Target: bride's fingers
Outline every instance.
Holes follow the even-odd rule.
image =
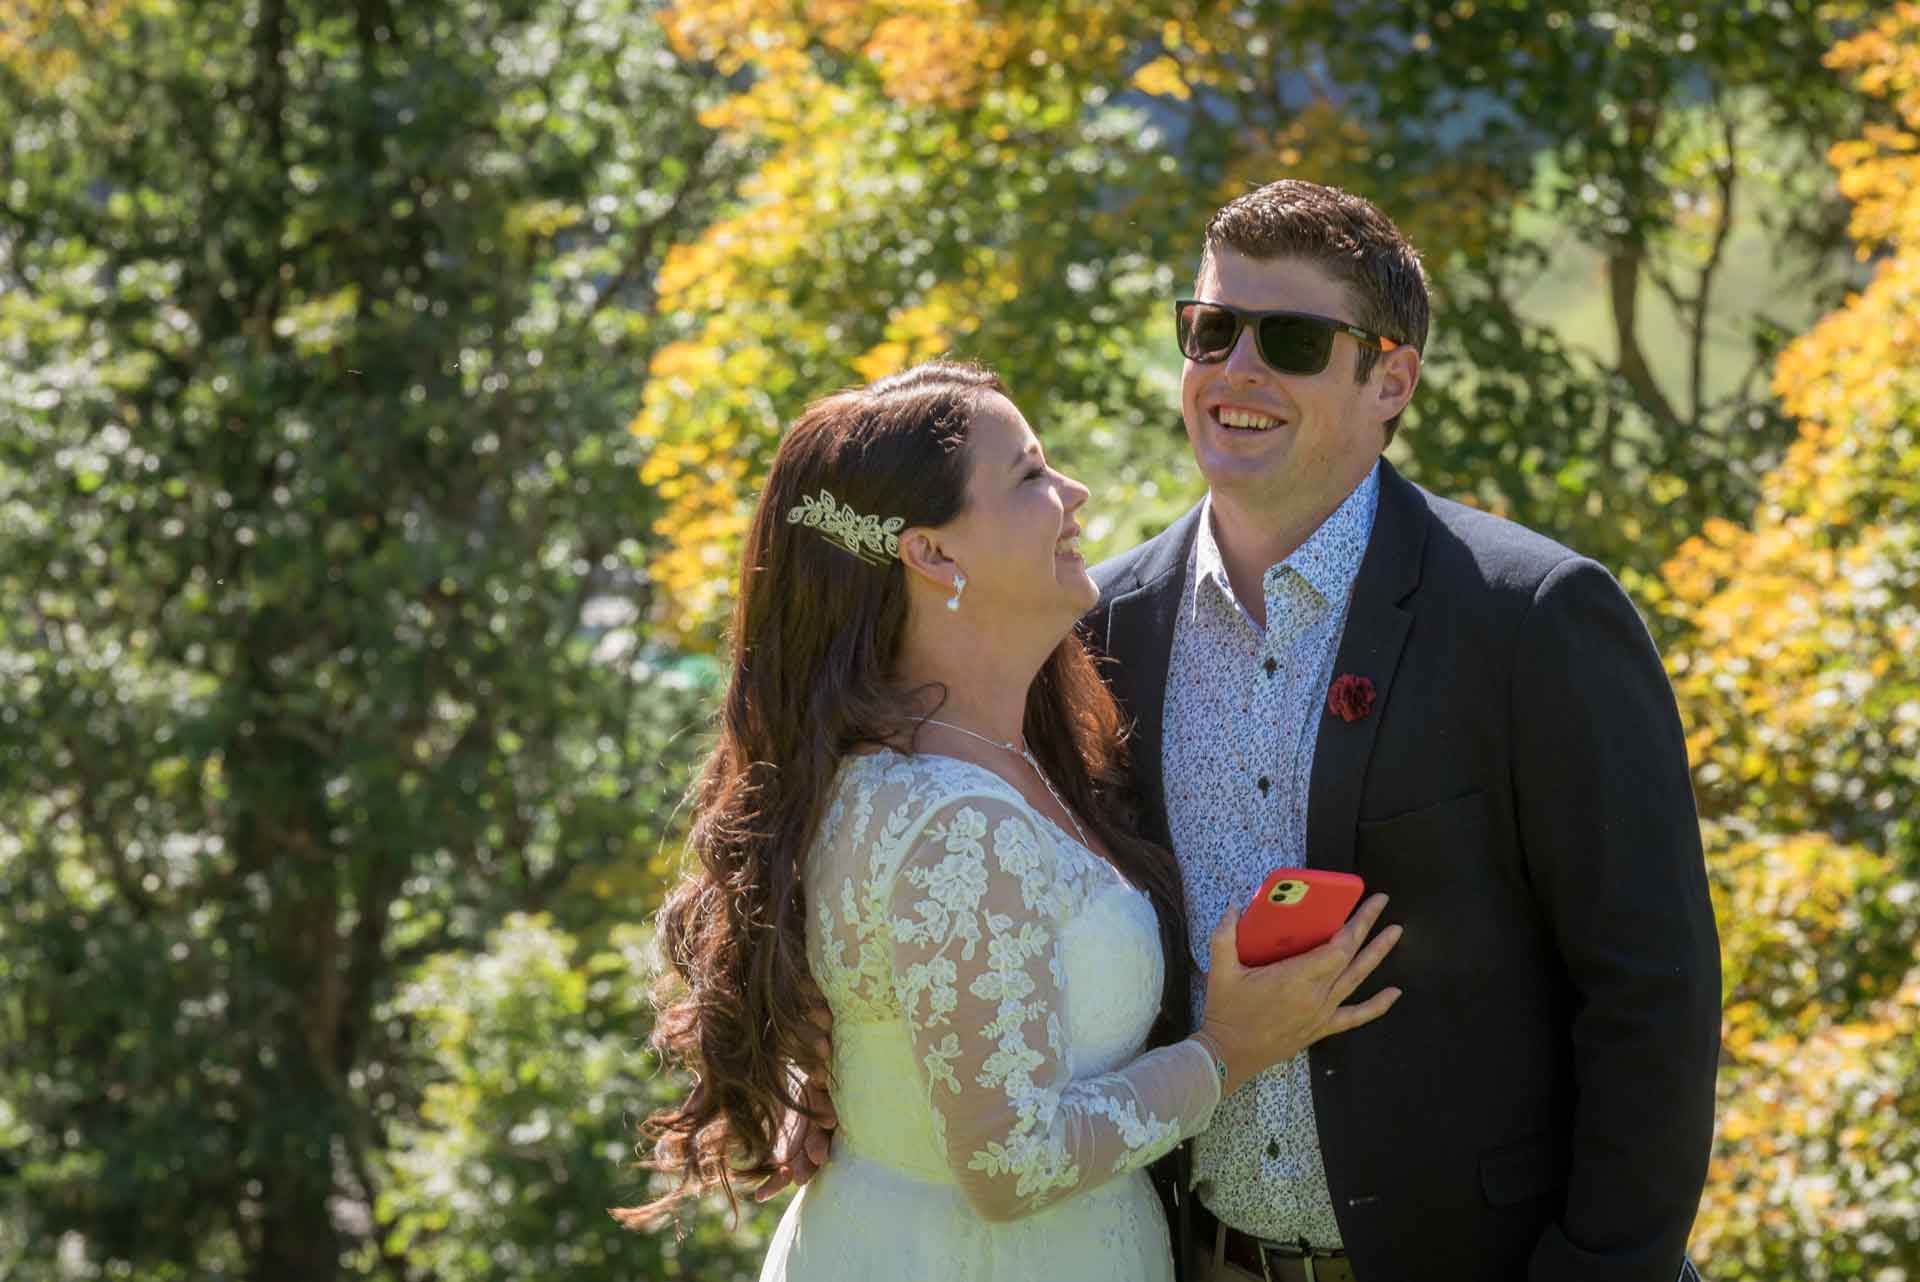
[[[1307,973],[1315,976],[1331,987],[1361,951],[1364,942],[1387,905],[1387,896],[1383,893],[1376,893],[1368,898],[1336,933],[1324,943],[1289,960]]]
[[[1346,958],[1350,959],[1360,951],[1362,944],[1373,930],[1388,903],[1388,896],[1384,893],[1375,893],[1366,899],[1337,933],[1333,942],[1339,945]]]
[[[783,1166],[765,1180],[752,1194],[753,1200],[757,1202],[765,1202],[776,1196],[792,1183],[792,1174],[791,1169]]]
[[[1347,1031],[1378,1019],[1394,1005],[1403,993],[1400,988],[1386,988],[1358,1005],[1337,1007],[1324,1026],[1320,1036],[1324,1037]]]
[[[1236,944],[1237,924],[1240,915],[1237,904],[1229,901],[1211,935],[1209,942],[1212,966],[1218,967],[1229,962],[1237,965],[1238,957]]]
[[[1379,965],[1400,939],[1405,931],[1396,923],[1384,929],[1357,954],[1336,979],[1329,994],[1333,1004],[1343,1003]]]

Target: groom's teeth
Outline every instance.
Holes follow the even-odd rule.
[[[1217,411],[1218,420],[1225,426],[1244,429],[1257,429],[1264,430],[1278,425],[1280,420],[1264,415],[1244,410],[1223,408]]]
[[[1061,541],[1058,545],[1060,554],[1080,555],[1080,536],[1076,535]]]

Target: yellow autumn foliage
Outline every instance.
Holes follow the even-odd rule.
[[[887,96],[904,104],[962,107],[975,102],[983,85],[997,81],[1014,51],[1015,33],[986,19],[970,4],[925,4],[912,7],[921,11],[896,13],[879,21],[863,50],[877,69]]]
[[[1899,124],[1874,126],[1830,151],[1862,258],[1876,262],[1869,283],[1778,357],[1773,389],[1800,424],[1798,437],[1766,481],[1751,526],[1712,520],[1664,566],[1664,609],[1690,629],[1670,661],[1689,734],[1723,936],[1727,991],[1719,1137],[1694,1243],[1712,1278],[1908,1276],[1920,1261],[1910,1224],[1920,1185],[1920,963],[1912,918],[1920,890],[1920,664],[1920,42],[1920,4],[1901,3],[1831,53],[1828,63],[1895,108]]]
[[[849,247],[876,243],[862,228],[876,224],[898,239],[888,220],[901,195],[910,201],[942,168],[970,165],[982,140],[1007,139],[1034,119],[1072,116],[1051,72],[1068,63],[1081,83],[1116,69],[1141,18],[1084,0],[1031,8],[990,9],[968,0],[811,0],[783,7],[730,0],[681,0],[660,15],[675,50],[730,75],[748,73],[745,87],[702,113],[704,125],[767,153],[738,189],[734,207],[691,240],[670,247],[654,280],[657,311],[687,331],[656,350],[634,431],[648,450],[640,479],[668,503],[654,529],[667,543],[650,567],[660,619],[695,646],[712,643],[723,608],[751,484],[770,456],[781,422],[808,396],[876,377],[951,349],[975,330],[986,307],[1017,296],[1021,284],[1009,265],[982,249],[877,307],[863,301],[863,315],[825,322],[792,300],[829,289],[822,272],[833,267],[824,236],[837,231]],[[845,352],[847,326],[866,328],[869,314],[881,320],[872,341]],[[903,112],[913,125],[910,139],[898,130]],[[1178,33],[1190,46],[1198,35],[1183,25]]]
[[[737,567],[732,562],[745,532],[750,504],[745,487],[748,462],[687,446],[668,446],[657,469],[670,475],[655,487],[670,502],[658,525],[675,533],[673,544],[648,567],[657,590],[676,604],[662,621],[684,636],[725,611]]]
[[[1902,1220],[1920,1197],[1920,1062],[1914,929],[1920,777],[1920,4],[1902,0],[1832,51],[1830,66],[1894,112],[1830,151],[1862,259],[1874,267],[1858,293],[1779,355],[1773,389],[1800,432],[1765,482],[1750,521],[1709,520],[1638,593],[1684,631],[1669,658],[1694,764],[1723,939],[1727,995],[1718,1141],[1694,1250],[1712,1279],[1833,1278],[1920,1267]],[[640,480],[660,499],[663,548],[650,565],[662,625],[687,649],[711,645],[728,601],[746,510],[783,424],[806,398],[968,345],[989,321],[1016,315],[1039,347],[1062,334],[1047,315],[1020,314],[1041,274],[1069,270],[1045,252],[1105,212],[1027,206],[1032,187],[993,191],[1000,213],[1046,223],[1040,254],[969,242],[934,264],[912,254],[943,178],[1002,164],[1084,106],[1073,84],[1138,90],[1172,104],[1245,75],[1246,35],[1223,3],[990,5],[978,0],[678,0],[661,15],[676,49],[742,81],[704,120],[762,157],[724,216],[668,253],[655,281],[658,311],[677,338],[656,351],[635,431],[646,451]],[[1323,97],[1233,151],[1217,191],[1192,195],[1195,208],[1285,175],[1369,191],[1385,139]],[[1465,151],[1405,179],[1393,213],[1430,262],[1485,253],[1520,197]],[[1657,503],[1687,492],[1688,477],[1660,471],[1647,484]],[[875,273],[847,265],[878,254],[896,279],[874,298]],[[1137,197],[1189,216],[1188,194],[1148,190]],[[1711,171],[1711,146],[1691,159]]]
[[[854,361],[854,368],[862,380],[873,381],[917,363],[945,355],[958,339],[978,328],[980,322],[979,289],[960,282],[942,282],[917,304],[897,311],[888,317],[883,340]]]
[[[1191,97],[1192,92],[1182,75],[1179,62],[1170,55],[1162,55],[1144,64],[1135,71],[1131,81],[1134,87],[1152,95],[1170,97],[1184,101]]]
[[[74,71],[79,55],[73,46],[124,38],[129,34],[126,19],[130,8],[163,12],[169,7],[165,0],[0,0],[0,64],[12,67],[29,79],[51,84],[59,82]],[[48,38],[62,28],[66,28],[63,39]]]

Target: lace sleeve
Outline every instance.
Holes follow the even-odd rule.
[[[1057,850],[1015,803],[998,798],[968,797],[945,802],[931,816],[894,876],[889,907],[894,988],[909,1026],[941,1142],[954,1176],[977,1213],[991,1221],[1017,1218],[1150,1162],[1205,1126],[1219,1099],[1211,1056],[1191,1041],[1153,1050],[1112,1072],[1074,1081],[1065,1043],[1065,1003],[1059,957],[1060,931],[1073,896],[1062,878]]]

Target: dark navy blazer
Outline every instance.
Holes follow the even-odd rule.
[[[1379,508],[1333,671],[1370,678],[1377,693],[1371,713],[1351,723],[1325,713],[1314,758],[1308,817],[1308,864],[1357,874],[1392,897],[1384,921],[1402,923],[1406,935],[1353,1001],[1392,984],[1405,994],[1381,1020],[1315,1044],[1310,1055],[1317,1122],[1336,1213],[1360,1282],[1668,1282],[1679,1274],[1708,1165],[1720,1027],[1719,955],[1681,726],[1668,679],[1646,628],[1622,589],[1601,566],[1523,527],[1426,493],[1383,462]],[[1169,845],[1161,765],[1167,664],[1200,507],[1155,538],[1094,570],[1102,598],[1081,626],[1134,726],[1131,759],[1148,834]],[[1191,1240],[1175,1250],[1189,1277]]]

